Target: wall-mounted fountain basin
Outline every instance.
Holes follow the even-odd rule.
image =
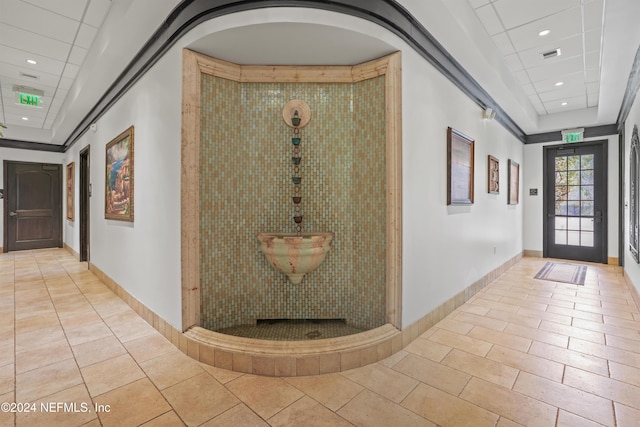
[[[304,275],[312,271],[320,265],[324,260],[331,247],[331,243],[334,236],[334,232],[321,232],[317,233],[258,233],[256,236],[260,242],[260,248],[272,266],[287,275],[292,284],[299,284],[302,280]]]

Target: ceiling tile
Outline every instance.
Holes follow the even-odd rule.
[[[22,1],[56,13],[68,17],[77,21],[80,21],[88,0],[20,0]]]
[[[489,4],[476,9],[477,16],[478,16],[489,35],[494,35],[505,31],[493,8],[491,4]]]
[[[75,44],[85,49],[89,49],[97,33],[97,28],[84,24],[82,24],[78,33]]]
[[[77,45],[74,45],[69,56],[68,61],[70,63],[78,66],[82,64],[86,55],[88,51],[87,49],[82,48]]]
[[[32,87],[43,90],[50,90],[56,87],[59,79],[58,75],[41,72],[37,73],[31,73],[38,76],[38,80],[21,76],[20,71],[26,71],[24,67],[18,67],[11,64],[0,64],[0,78],[3,78],[3,81],[11,81],[11,84],[23,85]]]
[[[600,79],[600,69],[599,67],[595,68],[587,68],[586,71],[586,81],[587,83],[599,81]]]
[[[590,107],[594,107],[598,106],[599,99],[599,95],[598,94],[594,94],[592,95],[588,94],[587,97],[587,106]]]
[[[494,43],[498,48],[503,55],[508,55],[516,52],[507,34],[503,32],[492,36]]]
[[[520,60],[519,55],[515,53],[511,55],[505,56],[505,60],[507,65],[511,71],[515,72],[516,71],[522,70],[524,68]]]
[[[473,9],[474,7],[474,9],[489,3],[491,1],[489,0],[469,0],[469,4],[470,4]]]
[[[514,73],[518,82],[522,85],[531,83],[531,82],[528,75],[526,71],[522,70]]]
[[[582,33],[582,24],[581,15],[579,9],[573,9],[568,11],[562,12],[523,26],[509,30],[508,33],[512,41],[517,52],[548,44]],[[541,29],[548,29],[552,31],[548,36],[540,37],[538,34]]]
[[[544,103],[551,101],[572,99],[578,97],[585,96],[585,90],[584,86],[576,87],[578,86],[571,86],[567,85],[556,89],[558,90],[539,93],[540,98]]]
[[[0,24],[0,44],[2,40],[11,41],[11,46],[15,48],[46,57],[58,60],[65,61],[71,46],[70,44],[65,43],[55,40],[27,31],[1,23]]]
[[[67,43],[72,43],[79,23],[66,17],[32,5],[16,0],[8,2],[8,7],[2,6],[2,12],[0,15],[0,22],[6,24],[37,34]]]
[[[79,66],[73,64],[67,63],[65,67],[64,71],[62,75],[63,77],[73,79],[76,77],[78,72]]]
[[[600,52],[598,51],[594,51],[587,53],[585,57],[585,63],[587,68],[600,68]]]
[[[586,108],[587,105],[586,100],[586,94],[584,95],[568,99],[561,101],[555,101],[545,102],[544,105],[549,114],[557,113],[558,112],[569,111],[577,109]],[[561,102],[567,102],[567,105],[563,106]]]
[[[541,80],[534,83],[534,87],[536,91],[540,93],[545,92],[554,91],[561,87],[567,87],[572,88],[574,87],[583,88],[585,84],[584,78],[584,74],[581,70],[580,72],[562,75],[554,75],[553,78],[545,80]],[[563,82],[563,86],[555,86],[559,82]]]
[[[602,34],[601,30],[593,30],[585,33],[585,52],[599,51],[601,48],[601,44],[602,40],[601,35]]]
[[[584,31],[598,30],[602,28],[604,8],[604,0],[595,0],[584,5]]]
[[[552,61],[562,60],[570,57],[582,55],[583,52],[582,37],[579,35],[568,38],[523,51],[518,54],[523,64],[524,68],[528,68],[541,66],[549,64]],[[561,56],[554,58],[545,60],[542,54],[558,48],[561,48]]]
[[[524,91],[524,92],[527,96],[536,95],[536,91],[534,86],[531,84],[526,84],[522,86]]]
[[[544,66],[538,67],[534,67],[527,69],[527,71],[533,83],[540,81],[552,79],[559,75],[571,74],[583,70],[583,56],[575,56],[573,57],[558,61],[548,60],[554,62],[550,62]]]
[[[537,0],[533,1],[513,0],[498,0],[493,3],[505,27],[509,29],[529,23],[567,9],[576,8],[580,5],[580,0]]]
[[[94,27],[99,28],[102,24],[112,4],[111,0],[91,0],[91,2],[83,20],[83,22]]]
[[[51,74],[57,74],[61,73],[64,65],[64,61],[59,61],[38,55],[32,54],[0,44],[0,57],[3,63],[12,65],[24,70],[25,73],[34,74],[38,75],[44,72]],[[26,62],[27,59],[32,59],[37,61],[37,65],[31,65]]]

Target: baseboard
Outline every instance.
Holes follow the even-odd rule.
[[[525,257],[533,257],[542,258],[543,256],[543,251],[529,250],[525,250],[524,249],[523,254]]]
[[[619,264],[619,258],[615,257],[608,257],[608,261],[607,264],[609,265],[613,265],[618,266]]]
[[[80,260],[80,254],[73,249],[72,247],[67,244],[63,242],[63,248],[73,255],[76,259],[76,260]]]
[[[338,372],[363,366],[382,360],[401,350],[423,333],[467,301],[522,259],[524,253],[520,253],[493,270],[400,332],[390,324],[362,333],[363,337],[356,337],[332,340],[339,344],[335,349],[326,343],[318,347],[317,341],[306,345],[279,345],[263,348],[244,338],[226,336],[196,327],[184,332],[176,329],[130,294],[99,268],[90,262],[89,268],[102,282],[125,302],[141,317],[184,353],[194,359],[212,366],[240,372],[269,376],[302,376]]]

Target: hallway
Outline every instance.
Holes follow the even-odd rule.
[[[126,426],[130,425],[283,426],[300,425],[355,426],[537,426],[634,426],[640,418],[640,314],[626,285],[620,267],[589,264],[585,287],[536,280],[532,278],[547,260],[527,257],[400,352],[378,363],[346,372],[311,377],[271,378],[231,372],[201,364],[184,355],[149,325],[64,249],[54,249],[0,254],[0,401],[21,404],[12,408],[24,411],[15,416],[2,406],[0,426]]]

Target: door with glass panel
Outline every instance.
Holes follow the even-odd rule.
[[[607,174],[606,141],[592,143],[584,143],[567,146],[557,146],[545,147],[545,189],[544,202],[545,209],[544,257],[607,263]]]

